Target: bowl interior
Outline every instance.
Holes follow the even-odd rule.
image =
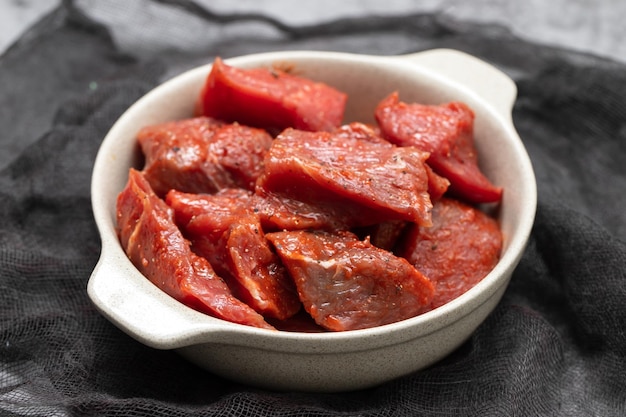
[[[504,187],[504,196],[498,215],[504,238],[504,246],[501,261],[491,274],[470,291],[447,305],[418,317],[385,326],[385,330],[373,329],[343,333],[374,334],[381,331],[404,331],[418,323],[425,334],[470,311],[484,302],[490,295],[508,282],[508,277],[517,263],[525,245],[534,215],[535,194],[534,179],[527,155],[512,126],[487,103],[470,90],[427,69],[397,59],[330,53],[287,52],[255,55],[228,60],[229,64],[244,67],[269,66],[275,65],[292,68],[293,73],[332,85],[348,94],[345,121],[373,122],[374,109],[377,103],[393,91],[398,91],[401,100],[435,104],[457,100],[466,102],[476,112],[475,138],[482,169],[493,182]],[[104,246],[120,254],[120,262],[126,262],[125,269],[132,270],[130,263],[123,255],[115,233],[115,207],[117,195],[126,184],[129,166],[136,166],[140,159],[135,135],[143,126],[192,116],[195,99],[210,69],[210,64],[190,71],[167,82],[150,92],[131,107],[115,124],[103,142],[94,169],[92,183],[92,204]],[[297,339],[346,338],[350,335],[299,335]],[[229,323],[222,323],[227,327],[257,335],[264,332]],[[146,289],[151,285],[139,273],[132,273],[127,279],[145,281],[136,285]],[[169,303],[171,308],[187,308],[164,296],[163,303]]]

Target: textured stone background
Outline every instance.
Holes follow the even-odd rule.
[[[445,16],[477,22],[497,23],[511,30],[516,36],[537,42],[591,53],[626,62],[626,26],[623,22],[626,17],[626,0],[527,0],[523,1],[509,0],[416,0],[321,0],[304,2],[289,0],[203,0],[198,1],[216,12],[264,12],[273,17],[293,23],[309,24],[344,17],[372,14],[386,15],[413,12],[428,12],[437,11]],[[43,15],[53,9],[61,0],[3,0],[0,4],[0,54],[8,47],[31,25]],[[108,0],[84,0],[80,3],[86,6]]]

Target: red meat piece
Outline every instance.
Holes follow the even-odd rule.
[[[423,225],[430,225],[430,212],[432,205],[428,191],[428,176],[424,163],[429,154],[410,147],[398,147],[386,142],[376,143],[359,139],[343,133],[308,132],[288,128],[275,139],[265,158],[265,170],[257,182],[257,192],[277,194],[319,206],[326,212],[339,214],[352,226],[366,226],[389,220],[407,220]]]
[[[404,257],[435,284],[436,290],[431,307],[436,308],[456,298],[474,286],[488,274],[498,262],[502,246],[502,235],[497,221],[483,212],[469,205],[450,198],[444,198],[434,203],[433,216],[433,226],[427,227],[411,226],[397,254]]]
[[[169,191],[165,200],[168,205],[174,209],[175,221],[186,237],[192,241],[192,249],[195,253],[208,259],[212,266],[219,275],[227,279],[231,276],[226,248],[226,234],[231,224],[236,223],[241,217],[245,217],[251,214],[250,206],[251,193],[242,189],[224,189],[213,195],[184,193],[174,190]]]
[[[154,284],[169,295],[188,306],[210,315],[233,322],[261,328],[274,329],[257,312],[233,296],[226,283],[216,274],[206,259],[195,255],[174,223],[172,210],[156,195],[140,172],[131,168],[127,185],[117,198],[117,219],[121,244],[133,264]]]
[[[243,69],[227,65],[218,57],[214,62],[197,102],[196,113],[231,122],[235,122],[266,129],[272,132],[278,132],[289,127],[313,131],[330,131],[342,123],[347,95],[327,85],[287,73],[278,69],[259,68]]]
[[[427,163],[425,165],[428,177],[428,189],[432,202],[442,198],[449,188],[451,182],[446,178],[435,173],[432,169]]]
[[[269,193],[258,187],[254,200],[254,209],[259,215],[264,230],[268,231],[289,230],[301,230],[312,229],[333,231],[334,230],[346,230],[350,228],[353,215],[348,215],[342,210],[333,210],[333,206],[298,200],[282,194]]]
[[[501,199],[502,189],[492,184],[481,171],[478,165],[478,157],[474,145],[473,127],[474,123],[474,112],[462,102],[453,102],[441,105],[426,105],[415,103],[410,104],[399,101],[398,93],[393,93],[379,103],[375,111],[375,116],[384,138],[400,146],[412,146],[431,154],[427,161],[433,170],[450,181],[450,191],[461,198],[473,203],[497,202]]]
[[[301,305],[293,280],[288,274],[277,255],[272,250],[262,230],[258,217],[253,215],[241,219],[228,229],[226,245],[231,272],[241,287],[240,293],[243,300],[263,315],[281,320],[285,320],[300,311]]]
[[[207,117],[199,117],[145,127],[138,133],[138,141],[145,156],[144,174],[155,192],[162,197],[171,189],[194,193],[212,193],[226,187],[239,187],[252,189],[257,178],[263,170],[263,158],[273,138],[263,130],[236,124],[229,125]]]
[[[301,307],[293,282],[265,238],[258,215],[253,212],[251,202],[252,196],[244,190],[234,190],[230,189],[211,195],[188,194],[170,190],[165,201],[174,209],[176,221],[192,243],[192,247],[195,253],[209,260],[216,272],[225,279],[235,294],[255,310],[265,316],[283,320],[295,314]]]
[[[267,234],[267,238],[271,241],[294,280],[305,309],[319,325],[331,330],[338,331],[361,329],[392,323],[420,314],[432,300],[434,289],[430,281],[405,260],[372,245],[367,240],[362,241],[350,233],[329,234],[325,232],[285,231]]]
[[[253,194],[248,190],[236,188],[225,188],[214,194],[200,194],[188,193],[172,190],[167,194],[165,200],[168,205],[174,209],[176,222],[181,227],[191,234],[200,235],[218,236],[224,233],[232,223],[236,222],[238,218],[252,214],[252,200]],[[212,228],[206,229],[207,222],[212,223]]]

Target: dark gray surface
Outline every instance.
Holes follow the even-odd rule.
[[[374,0],[352,1],[321,0],[308,2],[295,2],[291,0],[202,0],[201,3],[215,11],[239,13],[260,12],[278,19],[296,24],[308,24],[340,18],[370,14],[389,15],[406,13],[439,11],[444,17],[501,25],[517,36],[532,41],[587,52],[626,62],[626,26],[622,23],[626,15],[626,0],[565,0],[543,1],[481,0],[470,1],[462,0],[427,0],[423,1],[401,0]],[[39,18],[59,4],[60,0],[32,0],[28,1],[6,1],[0,7],[0,53],[20,36],[22,32]],[[78,3],[88,9],[100,7],[104,3],[115,3],[116,0],[83,0]],[[132,7],[133,2],[120,1],[120,7]]]

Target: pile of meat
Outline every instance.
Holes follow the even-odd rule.
[[[117,199],[117,222],[120,241],[131,261],[151,282],[185,305],[223,320],[268,329],[307,331],[340,331],[368,328],[407,319],[442,305],[473,287],[496,265],[500,255],[502,239],[497,221],[476,207],[481,203],[499,203],[502,192],[481,173],[473,144],[473,110],[461,102],[432,105],[402,102],[394,91],[373,109],[377,125],[358,123],[342,124],[347,95],[333,87],[273,68],[239,69],[216,59],[197,100],[195,117],[142,128],[137,138],[146,162],[141,169],[130,168],[128,183]]]

